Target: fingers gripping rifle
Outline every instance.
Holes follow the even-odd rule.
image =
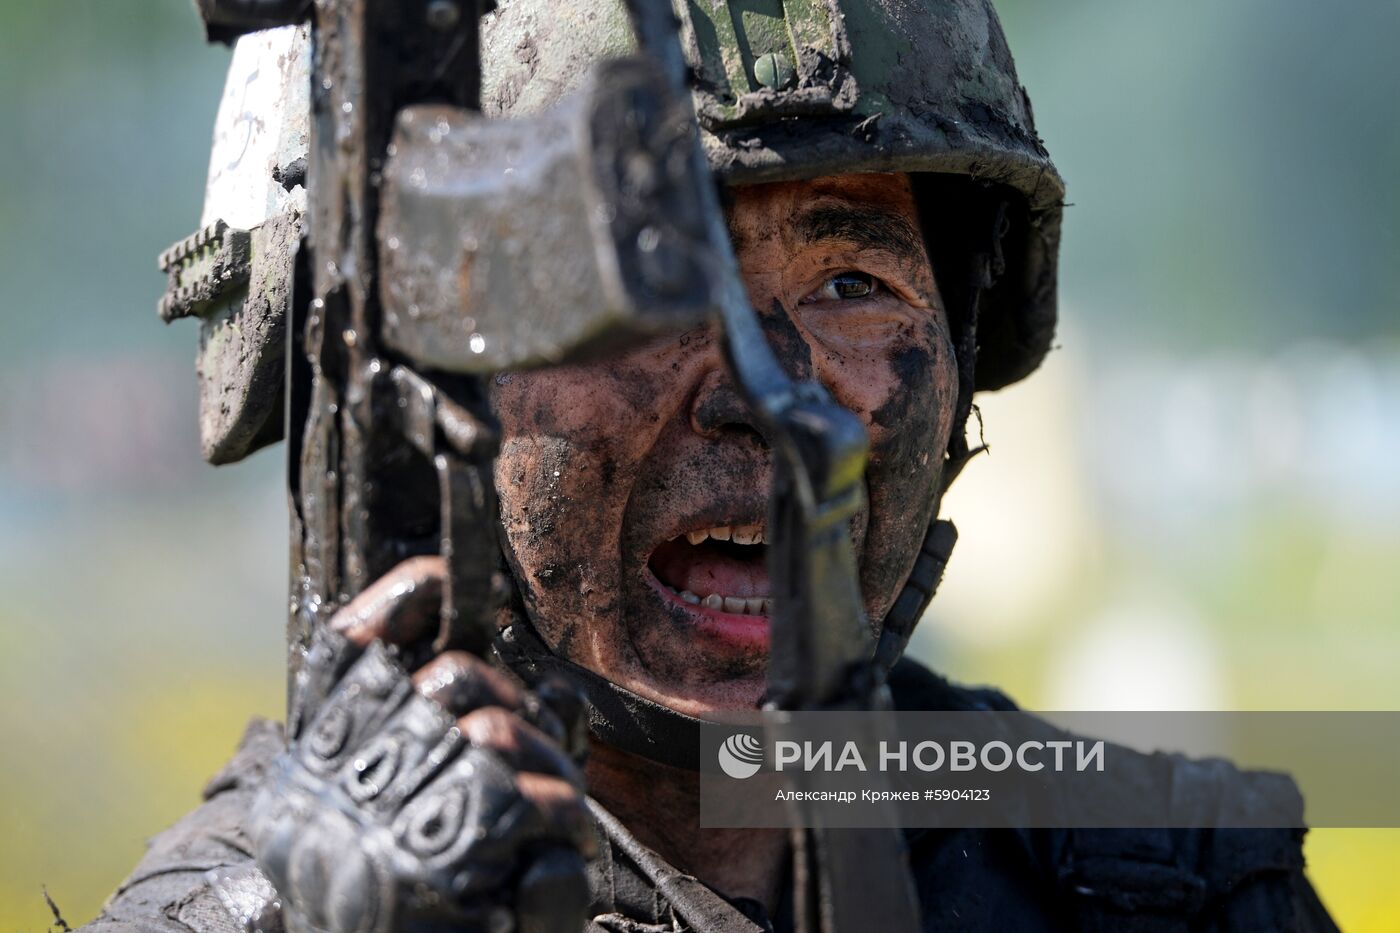
[[[849,527],[859,506],[867,443],[862,425],[814,383],[795,383],[781,370],[748,303],[701,149],[673,15],[665,2],[629,0],[641,55],[599,63],[576,91],[546,114],[525,120],[487,120],[480,115],[479,0],[198,0],[212,39],[310,19],[312,40],[310,150],[301,254],[302,289],[289,288],[289,480],[294,506],[291,641],[294,668],[315,627],[376,578],[413,553],[442,553],[450,567],[435,651],[454,647],[487,654],[504,590],[491,466],[500,440],[484,381],[496,372],[564,362],[716,316],[723,325],[728,366],[775,456],[770,518],[773,647],[768,702],[775,709],[877,708],[888,703],[871,659],[875,642],[860,601]],[[807,830],[797,837],[798,909],[805,930],[915,929],[917,914],[897,833]],[[244,243],[236,231],[221,230],[217,243],[192,244],[167,264],[184,313],[202,314],[207,297],[181,278]]]

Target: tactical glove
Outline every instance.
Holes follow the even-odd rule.
[[[583,804],[581,775],[559,746],[579,742],[581,703],[558,686],[541,691],[552,703],[520,691],[476,658],[440,656],[413,678],[399,660],[400,651],[378,639],[361,648],[365,626],[346,625],[350,638],[333,628],[319,629],[296,682],[288,728],[289,742],[253,807],[252,830],[258,863],[281,896],[288,933],[364,933],[581,929],[588,900],[585,859],[597,840]]]

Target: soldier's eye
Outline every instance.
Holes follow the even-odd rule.
[[[843,272],[826,280],[819,288],[803,299],[803,303],[826,301],[858,300],[870,297],[880,289],[880,283],[873,276],[858,272]]]

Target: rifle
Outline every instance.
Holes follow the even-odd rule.
[[[207,366],[203,399],[252,399],[271,370],[284,369],[289,492],[292,504],[291,676],[305,657],[313,631],[364,587],[410,555],[440,552],[449,568],[434,651],[461,648],[488,657],[507,586],[500,567],[492,467],[500,436],[487,399],[486,380],[496,372],[564,362],[615,349],[647,335],[719,319],[728,367],[776,460],[769,521],[772,647],[766,705],[775,710],[884,708],[888,702],[863,611],[848,528],[859,504],[868,443],[862,425],[814,382],[794,383],[780,367],[748,303],[700,143],[670,4],[628,0],[639,54],[598,64],[573,94],[540,117],[493,121],[480,116],[479,20],[485,5],[475,0],[320,0],[198,0],[211,39],[226,41],[251,31],[311,21],[309,156],[305,168],[306,206],[248,232],[218,222],[162,256],[172,281],[161,316],[198,316],[208,330],[253,308],[285,322],[285,366],[276,326],[263,327],[241,355],[255,366]],[[915,929],[918,914],[900,839],[894,831],[795,831],[798,924],[809,930]],[[269,406],[248,402],[203,415],[205,449],[217,463],[277,438]],[[555,288],[560,267],[570,269],[571,290]]]

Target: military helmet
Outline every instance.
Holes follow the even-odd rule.
[[[981,297],[977,328],[976,389],[995,389],[1017,381],[1037,367],[1051,346],[1056,318],[1056,271],[1064,186],[1034,128],[1030,102],[1019,82],[1000,23],[989,0],[768,0],[743,4],[706,0],[675,0],[682,40],[694,77],[694,100],[710,165],[724,183],[737,185],[861,172],[905,172],[958,176],[1005,191],[1008,203],[1000,249],[1005,268]],[[501,0],[482,26],[482,109],[489,116],[524,116],[545,110],[581,82],[593,60],[630,54],[637,48],[625,0]]]
[[[948,309],[957,351],[960,386],[956,427],[947,452],[939,498],[971,454],[963,431],[973,391],[1002,388],[1034,371],[1050,348],[1056,320],[1056,275],[1064,186],[1034,128],[1029,100],[1018,80],[999,20],[988,0],[674,0],[706,157],[720,182],[741,185],[867,172],[900,172],[912,175],[933,266]],[[489,117],[524,117],[543,113],[583,82],[594,61],[633,54],[638,44],[625,0],[503,0],[482,22],[482,110]],[[500,645],[503,658],[528,681],[559,671],[583,686],[592,706],[592,730],[607,742],[653,760],[694,769],[698,738],[696,721],[638,696],[555,654],[522,614]],[[907,581],[882,621],[874,661],[886,671],[899,659],[938,584],[957,536],[950,522],[937,520],[938,504]]]

